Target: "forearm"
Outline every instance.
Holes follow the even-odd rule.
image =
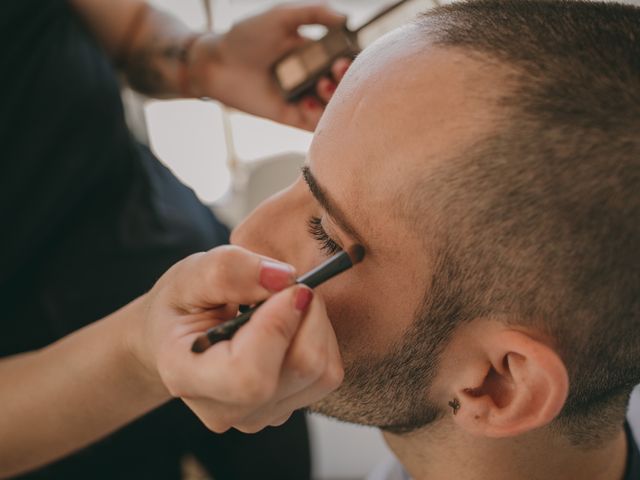
[[[139,26],[133,25],[135,31],[131,32],[119,51],[117,60],[132,87],[139,92],[152,96],[161,97],[169,97],[190,96],[190,82],[189,73],[191,60],[190,56],[191,44],[194,33],[172,16],[148,6],[146,12],[139,13],[140,17]]]
[[[171,16],[149,7],[145,9],[143,0],[68,0],[78,12],[95,36],[122,69],[133,87],[144,94],[160,97],[209,97],[235,109],[297,127],[313,130],[322,114],[323,104],[310,96],[297,103],[286,103],[274,79],[272,70],[274,63],[286,53],[304,44],[306,40],[299,35],[299,27],[309,24],[320,24],[331,28],[342,27],[345,17],[319,5],[280,6],[235,24],[231,30],[218,37],[210,33],[197,35]],[[335,82],[323,77],[324,88],[318,84],[317,93],[323,102],[327,103],[335,89]],[[334,72],[335,81],[339,81],[345,73],[346,68]]]
[[[176,18],[139,0],[70,0],[72,5],[83,19],[105,50],[123,72],[134,89],[147,95],[159,97],[174,97],[194,94],[190,87],[190,65],[191,59],[187,52],[190,40],[195,33]]]
[[[82,447],[106,435],[166,401],[170,397],[160,382],[144,369],[131,352],[128,343],[128,330],[134,328],[144,306],[139,299],[110,316],[91,325],[41,350],[0,360],[0,403],[2,410],[0,417],[0,476],[4,477],[37,467]]]

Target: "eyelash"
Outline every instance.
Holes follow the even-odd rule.
[[[321,250],[328,255],[332,255],[343,249],[327,234],[322,225],[321,218],[313,216],[307,220],[307,229],[310,234],[320,245]]]

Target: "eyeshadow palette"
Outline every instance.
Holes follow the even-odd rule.
[[[327,34],[319,40],[312,41],[286,55],[275,64],[273,70],[276,81],[279,86],[284,97],[289,101],[296,101],[306,95],[314,95],[314,89],[318,80],[324,76],[329,75],[332,64],[340,57],[354,57],[363,49],[388,32],[414,19],[417,15],[438,5],[437,0],[402,0],[384,9],[363,25],[355,30],[351,30],[346,27],[328,30]]]

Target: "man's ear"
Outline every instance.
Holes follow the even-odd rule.
[[[460,367],[456,375],[455,398],[450,404],[454,409],[453,421],[470,433],[495,438],[515,436],[548,424],[559,414],[567,398],[569,385],[567,370],[559,356],[550,346],[522,332],[505,328],[491,322],[480,334],[479,345]]]

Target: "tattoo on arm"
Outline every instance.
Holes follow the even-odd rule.
[[[176,79],[178,70],[187,60],[188,48],[178,40],[165,45],[153,46],[156,42],[148,42],[151,46],[138,49],[132,53],[124,66],[126,76],[132,88],[144,94],[157,95],[176,93]]]

